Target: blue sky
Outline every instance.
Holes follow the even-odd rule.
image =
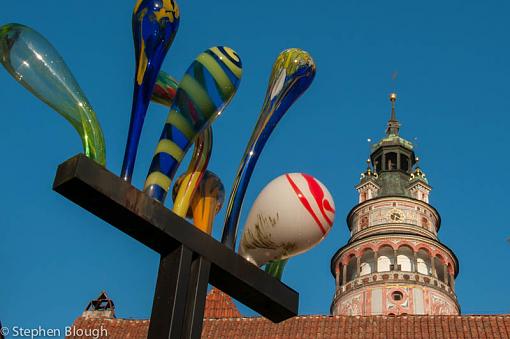
[[[238,93],[214,126],[214,148],[210,169],[219,175],[228,191],[260,109],[272,63],[281,50],[297,46],[310,52],[317,63],[317,75],[309,90],[296,103],[278,125],[258,163],[246,196],[241,222],[259,191],[272,179],[285,172],[308,172],[326,184],[335,199],[337,215],[332,232],[317,248],[288,262],[283,281],[300,292],[300,314],[328,314],[335,282],[329,271],[330,257],[349,239],[344,216],[358,200],[354,189],[367,159],[367,137],[376,140],[383,136],[390,109],[388,94],[396,87],[398,94],[397,115],[402,125],[401,134],[409,140],[417,137],[417,151],[432,186],[431,204],[442,214],[441,240],[457,254],[461,268],[456,287],[463,314],[509,313],[510,297],[506,289],[510,274],[506,268],[510,258],[508,214],[508,149],[510,54],[508,42],[510,3],[502,1],[384,1],[217,1],[181,1],[181,26],[162,69],[180,78],[190,63],[200,52],[214,45],[227,45],[236,50],[243,60],[244,74]],[[0,212],[0,320],[8,326],[63,328],[79,316],[89,301],[105,289],[115,302],[119,318],[149,318],[158,264],[158,255],[50,190],[57,165],[82,150],[80,140],[67,122],[21,87],[4,71],[0,70],[0,142],[2,146]],[[134,62],[130,25],[133,1],[32,1],[3,1],[0,13],[0,24],[12,22],[27,24],[45,35],[61,53],[97,113],[105,134],[107,146],[107,168],[119,174],[130,115]],[[166,115],[166,108],[152,104],[145,123],[133,183],[141,188]],[[217,217],[214,235],[219,237],[224,209]],[[390,78],[395,71],[399,72],[396,84]],[[254,314],[242,306],[245,315]]]

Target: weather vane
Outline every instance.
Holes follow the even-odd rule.
[[[392,92],[396,93],[397,91],[397,85],[398,71],[394,70],[396,71],[393,71],[391,76],[392,82]]]

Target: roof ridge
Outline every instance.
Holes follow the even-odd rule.
[[[451,315],[442,315],[420,314],[411,314],[390,316],[388,315],[366,315],[362,316],[358,315],[354,316],[344,315],[334,315],[318,314],[298,315],[289,319],[323,318],[333,318],[337,319],[344,318],[352,319],[357,318],[359,319],[364,318],[387,318],[389,319],[422,318],[479,318],[503,317],[510,318],[510,314],[473,314]],[[211,320],[215,321],[222,320],[268,320],[263,317],[257,316],[241,316],[235,317],[204,318],[204,320]],[[115,318],[114,318],[101,318],[100,321],[104,321],[115,322],[119,321],[126,322],[149,322],[150,319]],[[81,318],[90,321],[98,321],[98,319],[81,316],[77,318]]]
[[[75,320],[82,319],[83,319],[87,321],[94,321],[92,322],[102,321],[117,322],[115,321],[130,322],[148,322],[151,320],[149,319],[143,319],[123,318],[97,318],[84,316],[80,316]]]

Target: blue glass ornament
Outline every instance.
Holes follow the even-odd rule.
[[[145,117],[152,95],[159,71],[169,48],[173,41],[178,29],[180,14],[178,4],[173,0],[139,0],[135,6],[132,19],[133,38],[135,47],[136,70],[130,123],[121,176],[125,181],[131,182],[140,137]]]

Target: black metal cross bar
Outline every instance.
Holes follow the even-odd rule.
[[[200,337],[207,284],[211,284],[274,322],[279,322],[297,315],[299,296],[297,292],[253,265],[237,254],[168,209],[162,204],[151,198],[128,183],[83,155],[79,154],[63,163],[58,168],[53,187],[54,190],[150,248],[160,253],[161,257],[149,330],[149,338]]]

